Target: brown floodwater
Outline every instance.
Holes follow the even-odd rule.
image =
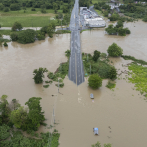
[[[130,63],[130,61],[126,61],[121,58],[110,58],[114,66],[118,69],[118,73],[124,72],[116,81],[116,86],[113,91],[106,87],[108,80],[104,80],[101,88],[97,90],[93,90],[88,87],[88,79],[85,77],[85,82],[78,87],[66,77],[64,81],[65,85],[64,88],[60,89],[60,94],[58,94],[58,89],[54,83],[48,88],[43,88],[42,84],[36,85],[33,80],[33,70],[40,67],[45,67],[50,71],[54,72],[61,62],[67,61],[64,53],[70,46],[70,34],[63,34],[65,35],[54,36],[54,38],[47,38],[43,41],[37,41],[32,44],[23,45],[15,42],[8,43],[8,48],[0,47],[0,72],[1,70],[0,79],[0,95],[7,94],[9,102],[14,98],[18,99],[23,106],[30,97],[42,97],[41,105],[47,119],[46,122],[49,126],[54,123],[52,113],[54,107],[55,115],[55,122],[57,123],[53,129],[57,129],[61,135],[59,140],[60,144],[60,147],[89,147],[98,141],[100,141],[102,145],[105,143],[111,143],[113,147],[136,147],[140,146],[145,147],[147,143],[146,137],[147,135],[147,104],[140,92],[134,90],[134,85],[128,82],[126,78],[127,74],[123,71],[128,70],[124,65]],[[125,24],[131,29],[131,34],[123,37],[119,36],[110,36],[104,34],[104,29],[100,29],[82,32],[81,37],[82,52],[91,53],[96,50],[106,53],[108,46],[115,42],[124,49],[124,55],[132,55],[139,59],[142,59],[146,61],[147,52],[146,48],[147,44],[147,23],[140,21],[138,22]],[[93,127],[99,127],[99,136],[93,136]],[[50,130],[46,127],[40,127],[39,132],[43,131],[45,132]],[[93,102],[90,98],[90,93],[94,93],[94,98]]]

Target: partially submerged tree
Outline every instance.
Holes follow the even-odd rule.
[[[113,80],[114,78],[115,80],[117,76],[117,72],[115,67],[113,65],[110,69],[108,76],[109,78]]]
[[[55,33],[55,30],[56,26],[54,22],[53,22],[49,24],[48,27],[47,32],[50,38],[52,38],[54,33]]]
[[[8,121],[8,119],[10,111],[8,107],[8,101],[5,99],[7,99],[7,95],[2,95],[0,103],[0,115],[1,113],[0,118],[0,125],[4,124],[2,123],[7,123]]]
[[[28,119],[27,130],[29,129],[32,130],[37,131],[38,127],[42,124],[43,124],[43,122],[45,119],[44,114],[43,116],[44,112],[42,112],[42,107],[40,105],[40,100],[43,98],[37,97],[33,97],[29,99],[25,104],[26,105],[29,107]]]
[[[97,60],[100,56],[100,52],[96,50],[94,52],[93,59],[96,63]]]
[[[120,47],[115,43],[114,43],[110,46],[109,47],[107,51],[109,55],[109,56],[116,57],[121,56],[123,53],[123,51],[121,47]]]
[[[24,44],[29,43],[33,43],[35,40],[36,34],[35,30],[29,29],[22,31],[18,34],[18,42]]]
[[[25,108],[22,106],[17,109],[12,111],[10,117],[11,122],[15,125],[16,128],[22,128],[25,124],[26,126],[27,117],[28,113],[27,115],[27,109],[23,109]]]
[[[38,68],[40,69],[35,69],[33,72],[34,78],[33,78],[35,83],[38,84],[42,83],[43,81],[45,71],[46,72],[47,72],[49,71],[45,68]]]
[[[102,86],[102,81],[101,77],[97,74],[93,74],[92,76],[91,74],[88,80],[89,84],[88,82],[89,86],[93,89],[96,89]]]

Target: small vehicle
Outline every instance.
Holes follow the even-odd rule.
[[[91,100],[92,99],[94,99],[94,96],[92,92],[90,95]]]
[[[94,135],[98,135],[98,128],[93,128]]]

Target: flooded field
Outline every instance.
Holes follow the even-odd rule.
[[[63,35],[55,36],[51,39],[47,37],[45,41],[38,41],[32,44],[24,45],[13,42],[8,43],[8,48],[0,47],[0,67],[1,71],[0,78],[0,95],[6,94],[9,96],[8,99],[10,101],[14,98],[18,99],[23,106],[30,97],[42,97],[41,104],[47,119],[46,123],[50,126],[52,119],[53,104],[55,109],[55,122],[57,123],[53,129],[56,128],[61,134],[59,141],[60,143],[60,147],[89,147],[98,141],[100,141],[102,145],[105,143],[111,143],[113,147],[139,147],[137,146],[145,147],[147,143],[146,137],[147,135],[147,129],[146,125],[147,121],[147,103],[139,92],[134,90],[134,85],[128,82],[125,77],[125,74],[120,75],[119,79],[116,80],[116,87],[113,91],[106,87],[108,80],[104,80],[101,88],[97,90],[93,90],[88,87],[88,79],[85,77],[85,82],[78,87],[66,77],[64,81],[65,85],[60,91],[61,94],[58,94],[58,88],[53,84],[47,89],[43,88],[42,84],[36,85],[33,80],[33,70],[40,67],[45,67],[50,71],[54,72],[60,63],[67,61],[64,52],[70,47],[70,34],[65,34]],[[147,52],[146,48],[147,44],[147,23],[139,21],[139,22],[125,24],[131,29],[131,34],[123,37],[119,36],[109,36],[104,34],[104,29],[93,30],[91,31],[86,31],[81,34],[81,38],[82,52],[91,53],[96,50],[106,53],[107,47],[114,42],[123,48],[125,55],[131,55],[139,59],[147,60]],[[121,70],[117,72],[128,70],[127,67],[122,67],[122,64],[125,65],[131,61],[126,61],[121,58],[111,58],[116,68]],[[93,136],[93,127],[99,127],[99,136]],[[50,130],[41,126],[39,132],[44,131]],[[93,93],[95,98],[93,102],[90,98],[90,93]]]

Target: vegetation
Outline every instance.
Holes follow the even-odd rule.
[[[100,142],[96,142],[98,143],[92,145],[91,147],[101,147],[101,143]],[[104,147],[111,147],[111,144],[107,143],[109,144],[104,144]]]
[[[110,79],[116,79],[117,75],[117,72],[115,67],[113,66],[111,66],[108,76]]]
[[[133,63],[138,63],[142,65],[147,65],[147,62],[139,59],[134,58],[136,57],[126,55],[122,55],[121,57],[126,60],[131,60],[135,62]]]
[[[17,31],[19,31],[23,28],[21,24],[22,23],[17,22],[16,21],[12,27],[12,30],[15,31],[19,30]]]
[[[71,31],[67,30],[58,30],[54,33],[56,34],[60,34],[71,33]]]
[[[48,85],[43,85],[44,88],[48,88],[49,87],[49,83]]]
[[[123,23],[120,19],[117,23],[118,24],[114,27],[111,23],[105,30],[109,35],[116,35],[117,34],[121,36],[126,36],[126,34],[130,34],[131,33],[129,29],[127,28],[123,28]]]
[[[128,78],[130,82],[134,83],[135,84],[136,90],[140,91],[141,95],[142,94],[144,93],[147,98],[147,83],[146,85],[147,81],[147,77],[146,79],[147,75],[147,67],[143,67],[142,65],[139,65],[135,63],[131,63],[133,64],[130,64],[128,68],[128,69],[133,72],[128,73],[131,74],[131,78]]]
[[[0,146],[3,147],[14,147],[12,146],[20,147],[18,146],[24,147],[28,146],[29,147],[35,146],[44,147],[49,145],[50,142],[51,146],[52,147],[58,147],[59,143],[58,142],[60,134],[55,129],[52,134],[48,132],[46,133],[40,133],[40,135],[33,130],[37,130],[40,125],[43,124],[44,119],[45,121],[44,115],[40,106],[40,102],[41,98],[38,98],[34,97],[29,99],[26,103],[29,109],[29,113],[26,108],[22,107],[17,101],[16,99],[13,99],[11,103],[8,103],[7,99],[7,95],[3,95],[1,98],[0,103],[0,114],[1,112],[0,119]],[[27,128],[27,132],[31,134],[31,137],[25,137],[20,129],[26,130]],[[16,128],[20,128],[17,130],[13,128],[13,124],[14,124]],[[11,110],[10,108],[10,104],[12,108]]]
[[[34,78],[33,78],[35,83],[38,84],[42,83],[43,81],[45,71],[46,72],[47,72],[49,71],[45,68],[38,68],[40,69],[35,69],[33,72]]]
[[[98,74],[101,78],[105,79],[106,78],[112,78],[112,80],[115,76],[116,75],[118,74],[116,72],[115,74],[113,73],[114,71],[112,70],[113,68],[114,67],[109,64],[109,59],[108,59],[106,54],[105,53],[101,53],[100,56],[97,61],[95,61],[93,60],[93,56],[90,55],[92,54],[85,54],[83,53],[82,55],[84,68],[85,76],[88,76],[92,74]]]
[[[14,2],[11,1],[7,2],[8,4],[5,3],[4,0],[2,0],[0,4],[0,11],[2,27],[12,27],[12,26],[16,21],[21,23],[22,25],[23,23],[23,27],[42,27],[49,24],[50,22],[54,22],[57,25],[61,25],[61,17],[57,17],[54,19],[53,17],[56,15],[53,13],[60,14],[61,14],[63,19],[62,22],[63,25],[67,25],[69,24],[70,16],[70,10],[72,9],[74,2],[70,0],[57,1],[53,0],[48,1],[44,0],[43,1],[39,0],[37,2],[35,1],[29,1],[31,2],[26,1],[22,1],[18,0]],[[63,16],[62,12],[63,14],[64,12],[64,18]]]
[[[130,1],[132,2],[125,0],[125,5],[121,5],[120,8],[121,12],[125,14],[125,15],[133,18],[134,19],[143,19],[143,21],[147,20],[145,18],[147,17],[147,13],[146,8],[147,10],[147,5],[144,5],[140,3],[135,4],[137,3],[134,3],[134,1]]]
[[[109,47],[107,51],[109,55],[109,56],[116,57],[121,56],[123,53],[123,51],[121,47],[120,47],[115,43],[114,43],[110,46]]]
[[[96,61],[97,61],[100,56],[100,52],[96,50],[94,51],[93,60]]]
[[[34,30],[28,29],[26,30],[25,30],[19,33],[18,36],[18,42],[24,44],[29,43],[33,43],[35,40],[35,36],[36,34]]]
[[[97,74],[93,74],[92,76],[91,74],[88,80],[89,84],[88,82],[89,86],[93,89],[96,89],[102,86],[102,81],[101,77]]]
[[[5,42],[4,41],[4,46],[7,47],[9,45]]]
[[[114,82],[110,81],[107,82],[109,83],[105,86],[110,89],[111,89],[115,88],[116,84]]]

